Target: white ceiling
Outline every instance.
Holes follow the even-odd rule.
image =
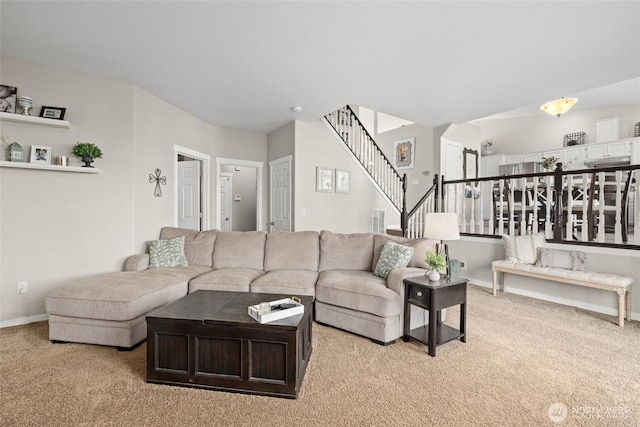
[[[0,51],[3,55],[130,82],[215,125],[268,132],[293,119],[312,120],[347,103],[359,105],[430,126],[467,121],[529,106],[537,106],[558,96],[569,96],[631,79],[636,83],[623,90],[617,104],[639,104],[640,50],[640,2],[555,2],[434,2],[320,2],[314,1],[282,2],[138,1],[134,2],[56,1],[0,1],[1,28]],[[583,97],[575,108],[599,106]],[[292,113],[292,106],[303,106],[302,113]]]

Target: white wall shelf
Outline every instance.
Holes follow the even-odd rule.
[[[100,173],[100,169],[96,168],[81,167],[75,166],[64,166],[44,164],[34,163],[15,162],[7,161],[0,161],[0,168],[13,168],[30,169],[43,170],[64,172],[87,173],[94,173],[92,174]]]
[[[45,118],[12,113],[0,112],[0,120],[5,121],[11,121],[24,123],[41,125],[53,127],[70,128],[70,121],[51,119]]]

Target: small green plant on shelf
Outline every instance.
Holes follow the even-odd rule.
[[[438,254],[436,250],[426,251],[425,262],[431,269],[436,271],[443,274],[446,270],[446,263],[445,256],[441,254]]]
[[[553,156],[549,157],[542,157],[542,165],[544,169],[548,170],[552,170],[559,159]]]
[[[103,154],[102,150],[95,144],[86,142],[76,142],[76,143],[72,150],[71,154],[76,157],[83,157],[102,158]]]

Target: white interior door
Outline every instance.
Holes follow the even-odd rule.
[[[291,156],[270,162],[271,189],[270,192],[270,231],[291,231]]]
[[[463,178],[463,153],[464,147],[462,144],[451,141],[444,140],[444,148],[443,152],[444,158],[441,164],[441,169],[443,177],[446,181],[461,179]],[[446,204],[444,212],[458,212],[457,208],[455,205],[456,202],[453,184],[447,186]]]
[[[201,197],[200,172],[200,161],[180,161],[178,165],[178,227],[196,230],[201,230],[201,205],[200,201]]]
[[[232,214],[232,204],[231,200],[232,194],[232,175],[222,173],[220,177],[219,189],[220,193],[220,231],[232,231],[232,220],[231,222]]]

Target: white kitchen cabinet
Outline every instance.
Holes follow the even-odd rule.
[[[522,163],[524,160],[524,155],[522,154],[511,154],[506,156],[506,159],[505,164],[507,164]]]
[[[525,153],[523,156],[523,161],[526,162],[540,162],[542,157],[542,153],[540,152],[535,152],[533,153]]]
[[[599,158],[608,157],[629,156],[631,153],[631,144],[629,140],[621,140],[623,141],[618,141],[601,144],[586,145],[587,153],[587,159],[595,159]]]
[[[636,139],[632,141],[632,164],[640,164],[640,139]]]
[[[569,170],[573,170],[582,169],[586,167],[584,163],[586,156],[586,147],[583,145],[579,146],[575,146],[564,149],[563,158],[563,169]]]

